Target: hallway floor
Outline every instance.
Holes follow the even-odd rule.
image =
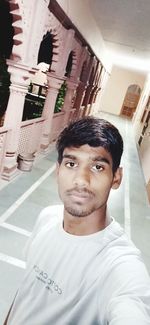
[[[55,163],[57,156],[54,147],[50,153],[37,159],[31,172],[20,172],[16,179],[9,183],[0,181],[0,276],[0,325],[3,324],[4,319],[18,287],[22,279],[24,272],[25,264],[23,256],[23,249],[31,233],[38,215],[42,209],[48,205],[61,203],[57,193],[57,189],[55,173]],[[136,245],[141,251],[150,274],[150,241],[149,237],[150,231],[150,209],[144,183],[144,179],[134,139],[132,132],[133,130],[131,122],[115,116],[100,113],[99,116],[107,119],[118,127],[124,139],[124,152],[122,160],[124,175],[122,183],[118,191],[112,190],[109,201],[109,211],[124,228],[127,233]]]

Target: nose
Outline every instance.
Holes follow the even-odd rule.
[[[83,168],[78,168],[78,169],[75,174],[74,177],[73,181],[74,185],[81,187],[87,187],[89,185],[90,181],[90,173],[87,169]]]

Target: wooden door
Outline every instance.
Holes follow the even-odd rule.
[[[140,96],[141,95],[137,94],[128,92],[127,93],[124,100],[121,112],[121,115],[125,116],[131,119],[132,118],[137,106]]]

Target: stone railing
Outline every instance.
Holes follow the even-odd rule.
[[[42,133],[42,131],[44,124],[45,119],[43,118],[37,118],[35,119],[24,121],[21,123],[20,135],[19,139],[18,154],[24,155],[25,154],[33,153],[37,152],[36,153],[40,151],[40,140]]]
[[[64,117],[65,113],[63,111],[59,113],[55,113],[53,116],[52,125],[52,127],[50,135],[50,143],[56,140],[58,136],[58,135],[64,127]]]
[[[0,175],[1,175],[3,168],[4,164],[4,160],[6,151],[6,146],[8,134],[10,131],[11,130],[5,127],[0,127]]]

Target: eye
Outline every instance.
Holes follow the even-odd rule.
[[[74,168],[78,165],[76,163],[72,161],[69,161],[65,163],[65,166],[69,168]]]
[[[97,172],[103,171],[104,169],[105,168],[101,165],[99,164],[95,164],[97,165],[92,166],[92,169]]]

